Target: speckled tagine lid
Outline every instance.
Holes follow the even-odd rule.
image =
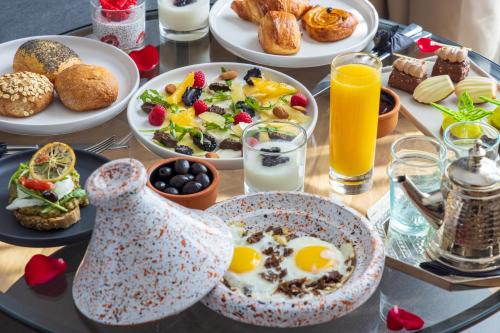
[[[131,325],[157,320],[177,313],[196,303],[218,283],[230,263],[233,245],[230,231],[224,223],[217,217],[201,211],[187,209],[159,196],[146,186],[147,174],[143,165],[135,159],[119,159],[103,165],[89,177],[86,187],[91,203],[97,207],[97,213],[94,230],[84,258],[75,276],[73,287],[74,303],[84,316],[99,323],[113,325]]]

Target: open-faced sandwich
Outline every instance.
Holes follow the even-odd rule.
[[[85,190],[80,187],[79,180],[80,176],[74,167],[76,159],[73,149],[64,143],[54,142],[46,145],[36,152],[29,162],[21,164],[17,170],[11,177],[8,185],[9,193],[9,204],[6,209],[12,211],[15,217],[24,227],[41,230],[66,229],[80,220],[80,206],[89,205]]]

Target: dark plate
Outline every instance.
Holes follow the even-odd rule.
[[[0,158],[0,241],[16,245],[27,247],[50,247],[66,245],[87,239],[91,234],[93,228],[95,217],[96,208],[91,205],[81,208],[81,220],[67,229],[47,231],[41,231],[29,229],[24,227],[16,220],[11,212],[5,209],[8,204],[8,183],[11,176],[17,169],[20,163],[27,162],[35,152],[35,150],[20,153],[4,158]],[[80,183],[83,187],[87,179],[91,173],[109,160],[102,156],[87,152],[83,150],[75,150],[77,160],[76,163],[76,169],[81,176]]]

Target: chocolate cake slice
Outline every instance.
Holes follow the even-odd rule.
[[[467,48],[459,47],[448,46],[444,46],[436,51],[438,57],[432,71],[432,76],[445,75],[449,75],[453,82],[457,83],[461,81],[466,78],[470,69],[470,63],[467,58],[468,52]]]
[[[388,82],[389,86],[402,90],[411,94],[413,94],[413,92],[418,85],[428,77],[427,72],[427,63],[423,61],[412,58],[406,57],[401,57],[396,60],[393,64],[393,69],[390,75]]]

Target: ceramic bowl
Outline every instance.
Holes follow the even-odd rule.
[[[300,298],[273,300],[257,300],[232,291],[221,282],[201,301],[209,308],[231,319],[259,326],[294,327],[317,324],[338,318],[356,309],[366,301],[376,289],[381,279],[384,265],[384,248],[383,243],[377,232],[361,214],[339,202],[313,195],[295,192],[268,192],[236,197],[213,206],[206,211],[218,216],[225,222],[242,221],[253,232],[263,230],[270,226],[286,226],[298,235],[316,234],[320,238],[333,243],[338,246],[348,240],[354,244],[356,256],[356,264],[352,275],[342,287],[329,294],[317,296],[310,294]]]
[[[393,109],[383,115],[379,115],[378,119],[378,123],[377,138],[381,138],[391,133],[396,127],[398,123],[398,119],[400,107],[400,99],[398,95],[392,90],[386,87],[382,87],[382,92],[388,94],[394,101],[394,105]]]
[[[160,160],[156,162],[148,168],[148,177],[147,186],[151,188],[155,192],[163,197],[173,201],[188,208],[204,210],[212,205],[216,202],[217,194],[217,189],[220,179],[219,171],[211,163],[189,156],[184,156],[182,157],[176,157]],[[191,162],[197,162],[207,167],[212,176],[212,182],[208,187],[197,193],[181,195],[176,195],[170,194],[160,191],[153,186],[150,180],[153,172],[162,166],[176,161],[178,160],[187,160]]]

